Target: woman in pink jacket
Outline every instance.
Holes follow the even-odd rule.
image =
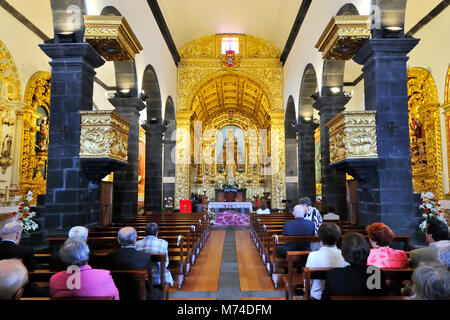
[[[119,293],[110,273],[108,270],[94,269],[88,265],[89,253],[89,247],[83,239],[75,238],[66,240],[60,251],[60,255],[62,260],[70,266],[66,271],[59,272],[51,277],[49,285],[50,287],[50,294],[52,298],[73,297],[113,297],[119,301]]]
[[[406,253],[402,250],[396,250],[389,247],[389,245],[393,242],[395,234],[388,226],[382,223],[374,223],[366,227],[366,229],[372,248],[366,264],[371,265],[381,268],[404,268],[408,267],[408,259]]]

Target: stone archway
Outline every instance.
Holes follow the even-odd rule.
[[[246,83],[253,88],[255,83],[257,88],[255,92],[265,92],[258,96],[250,93],[234,105],[242,105],[246,98],[255,99],[262,105],[267,106],[267,117],[260,113],[246,117],[256,117],[258,122],[266,122],[270,124],[269,152],[272,157],[272,171],[270,176],[272,208],[282,208],[282,201],[285,197],[285,156],[284,109],[282,99],[282,66],[280,60],[281,51],[268,41],[252,36],[241,34],[219,34],[200,38],[187,43],[180,48],[181,63],[178,68],[177,138],[176,167],[176,187],[175,206],[179,207],[179,200],[190,198],[190,169],[192,149],[191,129],[193,120],[202,118],[204,113],[199,114],[195,106],[204,103],[198,97],[198,93],[216,80],[222,77],[235,77],[229,82],[237,84],[230,90],[232,96],[246,90]],[[222,47],[223,39],[233,37],[239,40],[239,50],[234,63],[231,67],[225,65],[222,53]],[[217,95],[221,111],[228,110],[224,103],[227,94]],[[219,84],[221,88],[227,87],[227,83]]]
[[[297,133],[295,127],[297,123],[296,116],[295,104],[294,100],[292,96],[290,96],[287,104],[285,116],[285,130],[286,152],[286,199],[292,201],[296,202],[298,198],[299,194],[298,175],[298,148]]]
[[[175,158],[176,132],[175,108],[173,100],[170,96],[167,99],[165,107],[164,123],[165,127],[163,145],[164,152],[163,169],[163,198],[170,197],[174,198],[175,192]]]
[[[314,121],[314,111],[313,106],[314,102],[313,95],[317,93],[318,87],[318,83],[316,73],[312,65],[308,64],[305,68],[301,82],[299,102],[298,113],[298,123],[297,127],[298,133],[298,168],[299,190],[299,197],[309,197],[313,203],[316,201],[316,184],[321,184],[320,175],[316,174],[317,165],[316,158],[316,150],[314,134],[318,126]]]
[[[164,127],[162,120],[162,109],[160,88],[156,72],[152,66],[148,65],[145,70],[143,76],[142,90],[146,97],[145,102],[147,106],[147,121],[143,126],[146,131],[146,148],[145,183],[145,211],[160,211],[162,206],[162,180],[163,176],[162,167],[162,147]]]

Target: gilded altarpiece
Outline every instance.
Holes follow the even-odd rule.
[[[422,68],[412,68],[408,70],[408,91],[409,121],[411,148],[411,164],[414,192],[418,193],[423,192],[433,192],[438,199],[444,199],[442,176],[442,156],[441,137],[440,114],[440,108],[437,90],[434,80],[430,73],[426,70]]]
[[[47,72],[36,72],[29,81],[26,88],[24,99],[26,105],[23,112],[20,169],[19,173],[20,179],[19,192],[25,194],[30,190],[35,194],[46,194],[46,189],[48,154],[49,135],[50,105],[51,74]]]
[[[448,168],[448,172],[450,172],[450,160],[449,162],[450,156],[450,63],[447,72],[445,86],[445,100],[442,106],[443,110],[444,110],[445,122],[446,127],[445,128],[446,132],[447,150]],[[445,195],[448,197],[448,194]]]
[[[272,208],[282,208],[281,202],[285,197],[284,110],[283,106],[282,65],[280,61],[280,50],[268,41],[248,35],[238,34],[219,34],[200,38],[183,45],[179,51],[181,60],[178,66],[178,83],[176,176],[175,207],[179,207],[179,200],[190,198],[190,183],[193,179],[190,175],[189,165],[182,161],[194,160],[191,154],[191,134],[195,121],[203,121],[202,130],[213,127],[217,129],[226,125],[235,125],[246,132],[246,144],[250,145],[249,139],[253,139],[247,131],[257,132],[254,139],[259,139],[259,130],[267,130],[268,156],[272,155],[272,163],[267,164],[270,168],[271,177],[266,185],[271,187]],[[239,38],[239,50],[235,57],[227,60],[222,51],[222,42],[225,37]],[[247,167],[250,160],[246,156],[245,178],[241,171],[236,178],[246,187],[251,187],[260,182],[260,174],[249,177],[254,167]],[[223,180],[219,173],[212,184]],[[212,142],[203,140],[203,150]],[[261,155],[256,161],[261,168]],[[200,169],[199,176],[205,172]],[[212,93],[213,99],[207,94]],[[189,155],[183,154],[189,151]]]
[[[17,170],[19,162],[21,117],[23,106],[21,94],[21,82],[17,67],[11,54],[4,43],[0,40],[0,136],[0,179],[1,197],[0,206],[6,206],[15,204],[15,201],[10,201],[17,192],[18,184],[18,179]]]

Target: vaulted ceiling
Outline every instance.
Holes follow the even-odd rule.
[[[203,36],[224,33],[239,33],[253,35],[271,41],[282,51],[285,45],[301,4],[303,0],[184,0],[157,0],[160,8],[177,48],[190,41]]]
[[[193,101],[194,119],[203,121],[207,123],[219,115],[225,113],[230,114],[231,118],[233,113],[239,113],[245,115],[249,120],[254,122],[260,128],[267,128],[269,125],[269,114],[268,116],[269,105],[268,98],[259,85],[248,78],[232,74],[227,74],[215,78],[204,85],[198,92]]]

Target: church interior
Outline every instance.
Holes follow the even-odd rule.
[[[56,251],[62,258],[74,227],[85,227],[91,268],[103,269],[94,265],[94,257],[106,257],[123,247],[140,246],[152,236],[149,225],[157,223],[156,233],[166,248],[149,254],[151,264],[159,264],[156,290],[147,287],[150,269],[110,270],[122,301],[127,299],[125,281],[136,283],[140,292],[131,298],[142,300],[152,299],[149,292],[160,292],[163,300],[310,300],[313,290],[308,279],[327,279],[325,270],[307,269],[315,242],[325,246],[320,225],[334,224],[340,229],[336,248],[344,246],[347,234],[360,233],[374,249],[370,226],[380,222],[392,234],[390,247],[404,252],[410,262],[414,251],[446,243],[448,265],[448,221],[450,210],[450,2],[446,0],[244,0],[132,0],[0,0],[0,144],[0,237],[7,242],[16,225],[20,225],[20,245],[32,249],[30,260],[0,252],[0,270],[3,259],[21,258],[28,271],[28,285],[38,283],[47,293],[27,287],[20,300],[55,300],[54,290],[58,270],[50,268]],[[314,234],[287,234],[286,223],[300,212],[316,226]],[[418,282],[417,267],[407,263],[397,270],[382,269],[390,281]],[[447,236],[430,242],[432,219],[444,225]],[[277,247],[294,242],[310,243],[309,249],[291,250],[279,257]],[[391,299],[412,299],[403,288],[389,293]],[[134,241],[121,242],[121,232],[135,234]],[[448,268],[442,279],[450,300]],[[302,210],[305,197],[312,202]]]

